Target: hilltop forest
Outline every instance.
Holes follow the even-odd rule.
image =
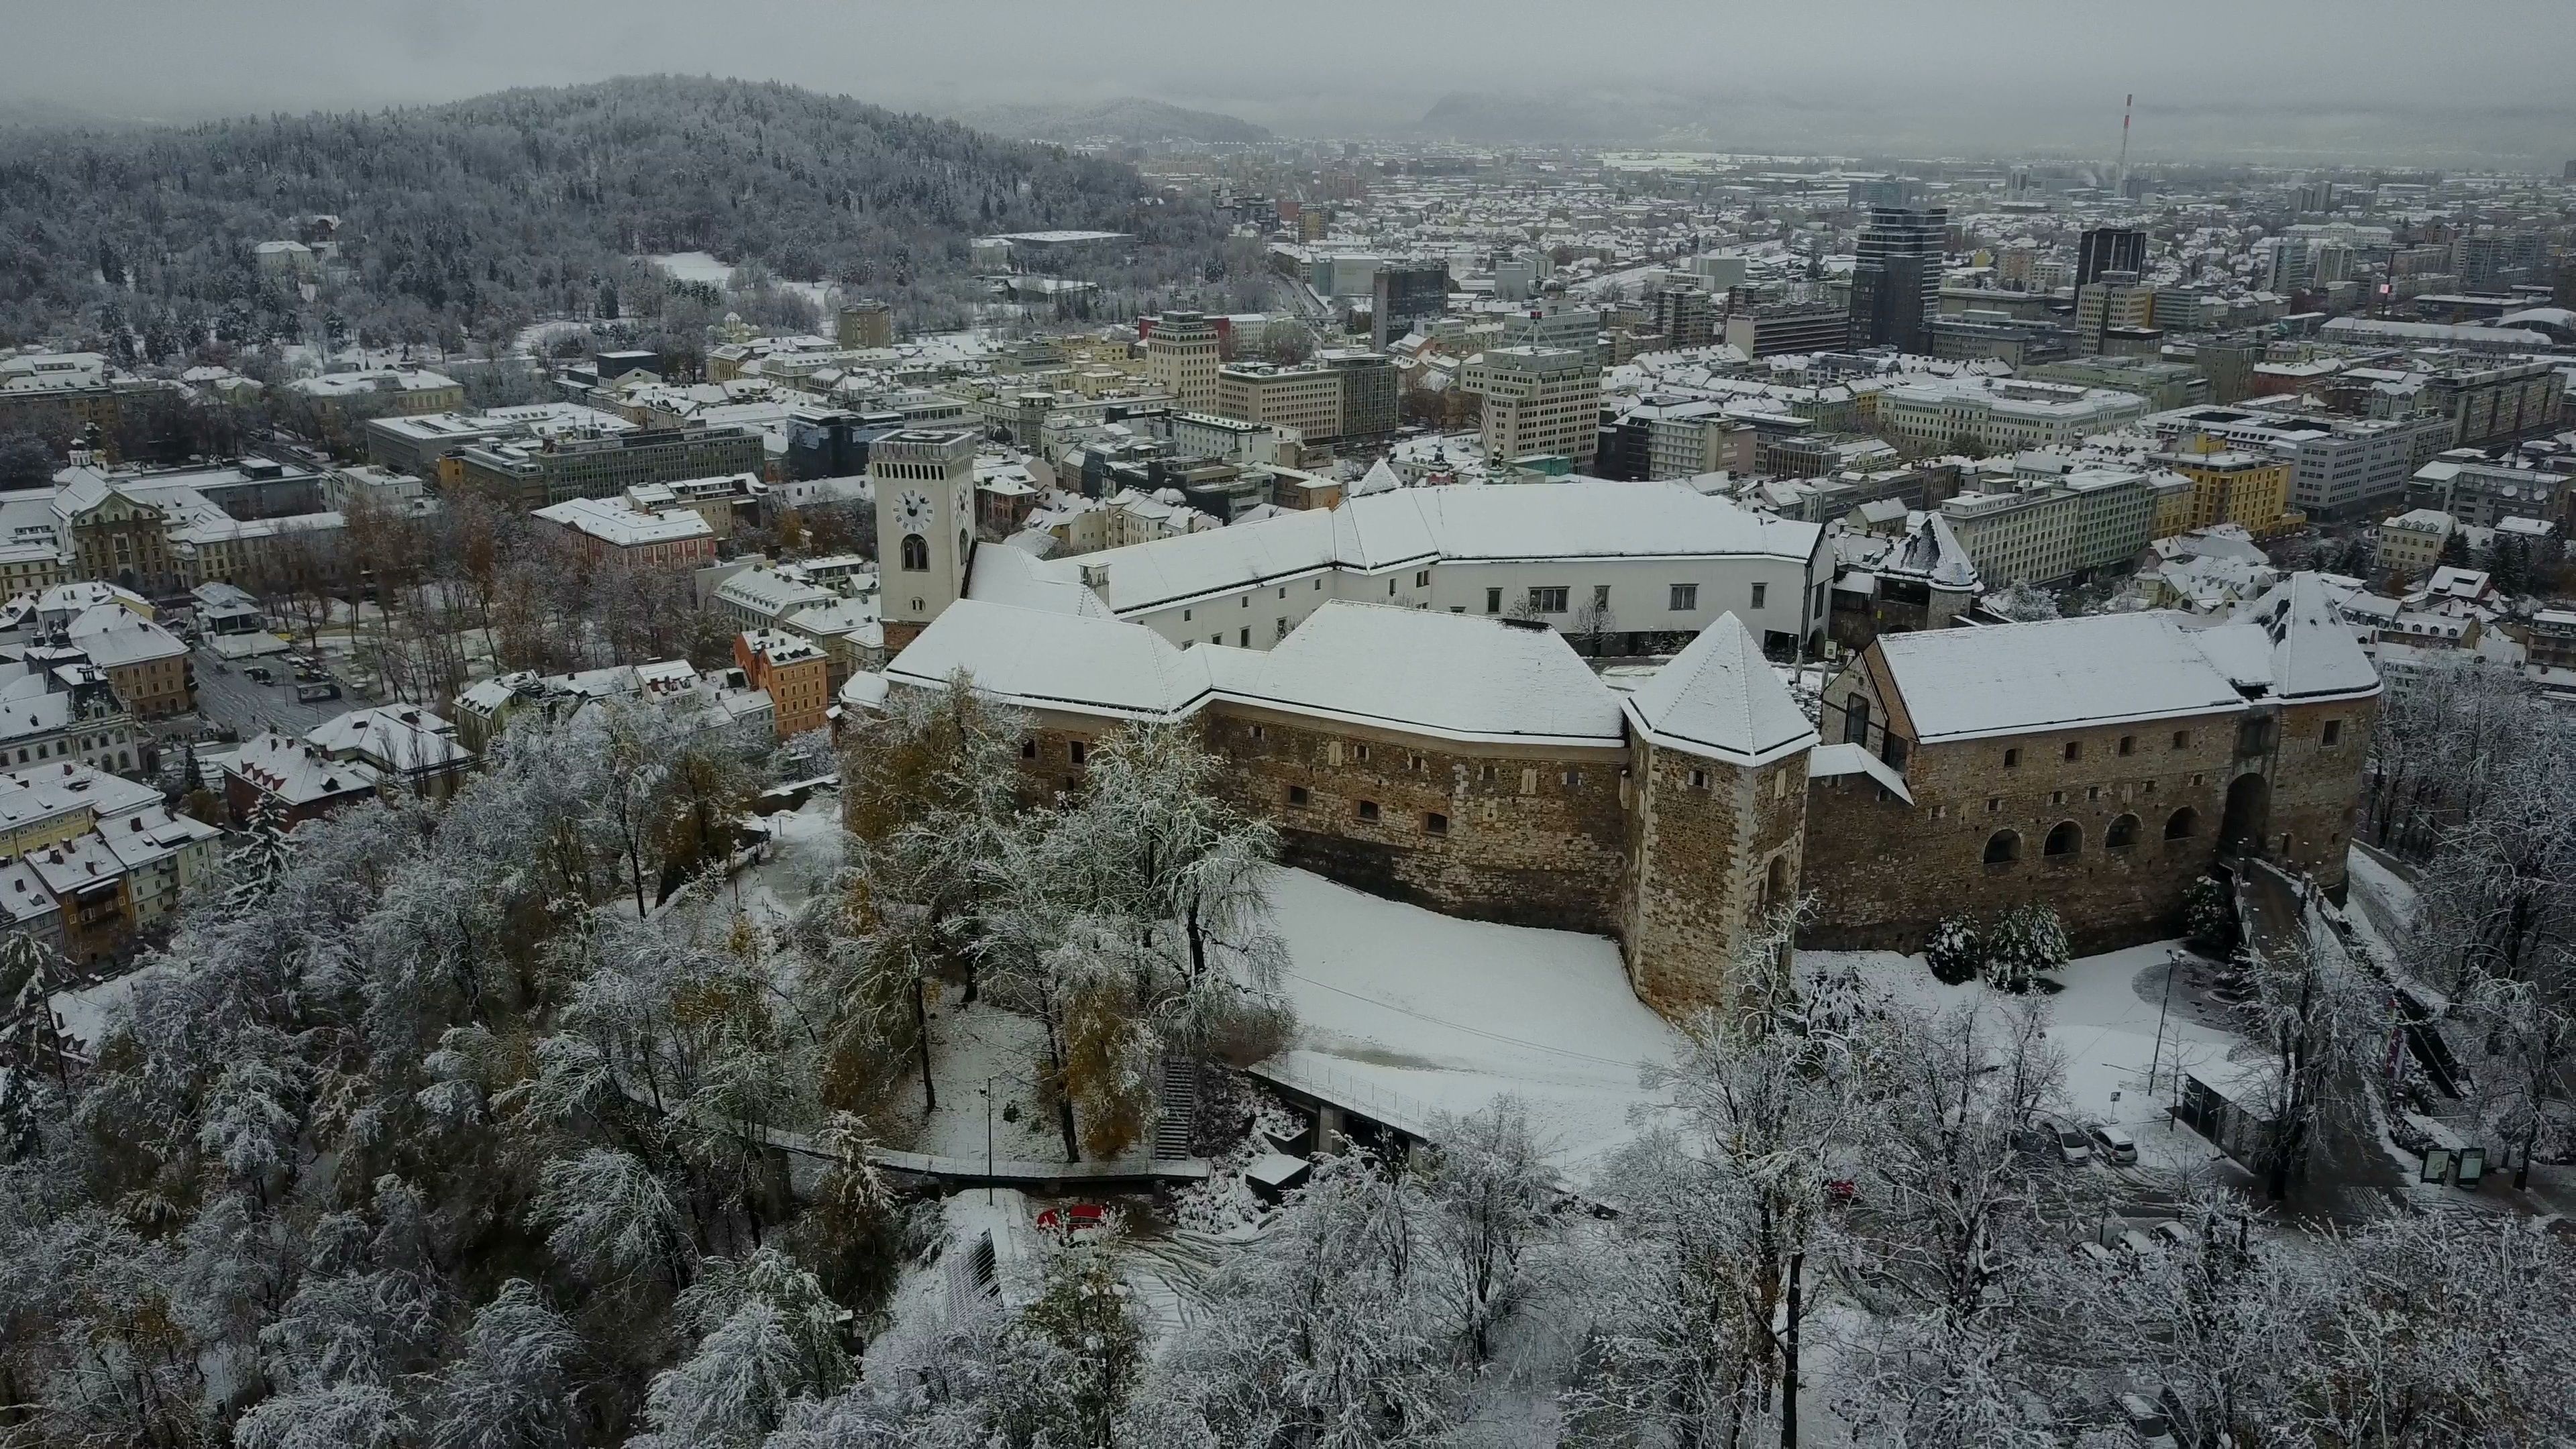
[[[227,357],[240,346],[324,333],[332,344],[494,349],[535,319],[653,316],[671,284],[635,257],[700,250],[784,279],[835,282],[892,301],[908,327],[958,326],[983,293],[967,272],[972,235],[1067,226],[1132,232],[1139,243],[1095,279],[1114,297],[1144,301],[1229,280],[1224,223],[1201,202],[1155,195],[1131,167],[783,85],[654,75],[575,87],[517,90],[434,107],[242,119],[147,131],[0,130],[0,340],[97,344],[145,364]],[[338,216],[342,258],[306,297],[297,286],[263,278],[253,249],[316,215]],[[1230,265],[1257,286],[1239,253]]]

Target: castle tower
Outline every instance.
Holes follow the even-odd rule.
[[[1730,612],[1714,622],[1654,677],[1622,701],[1632,733],[1629,877],[1621,907],[1623,945],[1633,989],[1664,1016],[1680,1018],[1705,1009],[1728,1014],[1742,1004],[1751,973],[1786,969],[1786,958],[1765,959],[1759,947],[1767,921],[1797,901],[1805,815],[1807,756],[1819,737],[1739,620]]]
[[[876,509],[882,615],[887,653],[899,652],[948,605],[963,597],[972,552],[974,521],[974,460],[979,439],[972,430],[909,429],[884,436],[871,446],[868,468]]]

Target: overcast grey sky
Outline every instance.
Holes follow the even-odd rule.
[[[667,70],[784,80],[912,109],[1147,96],[1234,113],[1295,135],[1386,134],[1414,124],[1445,93],[1508,95],[1689,124],[1717,144],[1745,149],[2106,152],[2116,145],[2121,94],[2139,95],[2135,158],[2353,156],[2460,165],[2480,158],[2548,165],[2576,154],[2576,0],[1764,0],[1482,0],[1085,0],[929,0],[913,4],[812,0],[80,0],[66,5],[0,0],[0,107],[160,119],[454,99],[500,88]]]

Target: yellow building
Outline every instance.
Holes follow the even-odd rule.
[[[2230,447],[2221,440],[2204,435],[2191,439],[2171,453],[2159,455],[2156,461],[2191,480],[2194,486],[2188,527],[2201,528],[2221,523],[2237,523],[2257,538],[2279,534],[2304,525],[2304,514],[2289,509],[2291,462],[2275,455]]]

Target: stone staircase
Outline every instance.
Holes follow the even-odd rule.
[[[1199,1084],[1196,1063],[1183,1058],[1167,1057],[1161,1064],[1158,1082],[1156,1118],[1152,1134],[1151,1157],[1159,1162],[1191,1158],[1191,1136],[1197,1113]]]

